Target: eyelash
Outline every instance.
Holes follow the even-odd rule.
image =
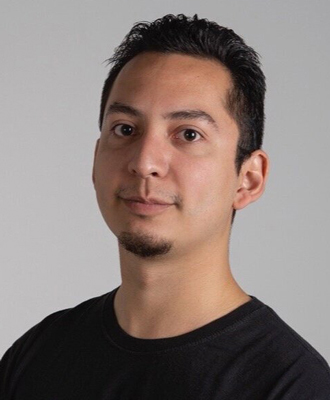
[[[191,143],[197,142],[202,139],[203,139],[203,135],[201,133],[194,129],[190,128],[184,128],[186,129],[182,129],[179,133],[190,130],[196,133],[200,136],[201,139],[197,140],[190,141],[188,140],[184,142]],[[123,123],[121,123],[113,126],[110,130],[114,135],[121,137],[126,137],[124,136],[118,135],[115,133],[115,129],[119,126],[127,126],[133,129],[134,131],[134,129],[131,125]],[[125,136],[128,137],[130,136]]]

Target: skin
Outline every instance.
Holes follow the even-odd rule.
[[[122,112],[110,113],[104,118],[100,137],[96,143],[93,170],[93,181],[100,210],[108,227],[118,239],[122,283],[115,297],[114,306],[119,325],[131,336],[147,339],[172,337],[192,331],[230,312],[251,299],[236,282],[231,272],[229,260],[229,242],[232,212],[243,208],[260,197],[264,190],[269,168],[268,155],[262,150],[256,150],[243,165],[238,176],[235,169],[235,156],[239,133],[237,124],[226,109],[226,96],[232,84],[230,73],[218,62],[180,54],[151,53],[139,54],[124,66],[115,81],[107,102],[106,111],[115,101],[139,109],[141,116],[135,116]],[[129,209],[122,198],[129,196],[156,197],[173,204],[158,214],[148,215]],[[202,118],[184,119],[163,118],[169,112],[187,110],[203,110],[213,118],[217,126]],[[119,240],[126,236],[142,250],[141,255],[126,249],[128,244]],[[163,245],[163,254],[147,256],[142,252],[147,248],[158,250]]]

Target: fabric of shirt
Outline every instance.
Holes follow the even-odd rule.
[[[53,313],[20,337],[4,355],[0,363],[0,400],[170,400],[330,400],[330,369],[324,358],[288,325],[269,307],[250,294],[251,300],[222,317],[192,331],[173,337],[154,339],[144,339],[131,336],[122,329],[117,320],[114,308],[114,297],[118,287],[109,293],[88,300],[75,307]]]

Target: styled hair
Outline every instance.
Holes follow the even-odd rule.
[[[219,61],[230,73],[233,87],[227,92],[226,108],[237,124],[239,129],[239,136],[235,159],[235,167],[238,174],[244,161],[256,150],[261,148],[262,144],[264,127],[264,100],[266,88],[265,77],[261,69],[258,53],[253,49],[245,44],[244,40],[233,31],[207,19],[199,19],[197,13],[192,17],[188,17],[183,14],[174,15],[169,14],[152,22],[139,22],[135,24],[119,46],[115,48],[113,56],[107,60],[111,68],[103,87],[101,101],[99,120],[99,126],[101,130],[106,104],[113,84],[119,73],[126,63],[139,54],[145,52],[173,53],[189,55]],[[236,213],[234,209],[232,221]]]

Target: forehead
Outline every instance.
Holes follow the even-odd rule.
[[[152,52],[146,52],[138,55],[128,62],[122,69],[118,75],[114,83],[110,93],[110,97],[121,95],[130,97],[143,96],[147,93],[157,101],[161,99],[180,101],[180,97],[185,102],[190,96],[190,101],[211,103],[215,101],[218,107],[220,102],[225,104],[228,91],[232,85],[230,72],[217,60],[209,59],[188,55],[171,53],[167,54]]]

